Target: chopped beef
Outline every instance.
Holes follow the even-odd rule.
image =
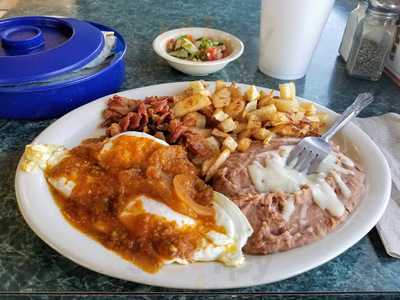
[[[129,130],[146,132],[153,135],[158,134],[163,136],[169,144],[186,144],[192,155],[197,155],[202,157],[206,157],[212,154],[212,152],[204,138],[195,131],[194,124],[187,124],[173,118],[173,112],[172,107],[175,101],[174,97],[164,96],[157,96],[147,97],[142,101],[140,100],[130,99],[116,95],[107,100],[107,107],[103,112],[103,116],[104,120],[102,126],[106,128],[106,132],[107,136],[112,136]]]
[[[213,152],[205,138],[199,135],[195,134],[187,133],[185,136],[186,145],[190,152],[201,157],[209,157],[213,155]]]

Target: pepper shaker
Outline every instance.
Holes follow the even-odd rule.
[[[354,36],[357,26],[361,20],[365,15],[369,3],[368,0],[359,0],[356,9],[352,10],[348,18],[345,29],[339,49],[339,53],[345,62],[347,61],[349,56]]]
[[[357,27],[354,37],[346,67],[348,74],[354,77],[375,81],[379,80],[382,74],[385,60],[392,46],[396,27],[396,22],[400,8],[400,0],[370,0],[370,2],[365,16],[360,22]]]

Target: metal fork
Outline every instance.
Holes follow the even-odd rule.
[[[344,111],[342,115],[338,117],[332,126],[320,137],[307,137],[301,140],[291,151],[286,162],[287,165],[300,172],[305,172],[306,174],[310,174],[316,172],[321,162],[328,156],[331,151],[331,146],[329,142],[332,137],[362,111],[367,106],[374,100],[372,93],[363,93],[358,95],[354,102]]]

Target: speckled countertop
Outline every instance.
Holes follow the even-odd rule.
[[[244,43],[246,48],[242,57],[217,74],[204,78],[208,80],[221,79],[246,83],[254,83],[259,86],[276,87],[279,81],[265,76],[257,70],[259,18],[259,0],[236,1],[220,0],[186,1],[182,0],[166,1],[147,0],[135,1],[105,0],[83,1],[68,0],[58,1],[32,0],[8,1],[0,0],[0,12],[3,8],[4,17],[30,14],[69,15],[106,24],[120,31],[128,43],[126,80],[122,89],[129,89],[152,84],[194,79],[173,70],[152,51],[151,42],[157,34],[171,28],[187,26],[208,26],[228,31],[238,36]],[[17,207],[14,189],[14,176],[17,163],[25,145],[53,121],[31,122],[0,120],[0,299],[14,299],[14,295],[24,295],[28,298],[36,298],[41,293],[51,293],[50,298],[74,298],[74,293],[83,297],[88,293],[106,293],[102,299],[111,297],[111,293],[119,293],[120,297],[125,293],[133,293],[144,298],[167,296],[174,299],[195,298],[194,291],[181,291],[148,286],[118,280],[92,272],[79,266],[58,254],[33,234],[22,218]],[[372,298],[381,299],[375,292],[387,292],[386,297],[397,298],[392,292],[400,292],[400,261],[387,256],[375,229],[358,243],[337,258],[314,270],[287,280],[272,284],[227,291],[251,298],[257,294],[271,293],[269,299],[278,299],[284,294],[293,299],[310,299],[324,293],[331,293],[323,299],[354,296],[364,299],[367,295]],[[385,75],[378,84],[349,78],[345,73],[343,62],[337,58],[337,51],[348,13],[354,5],[354,1],[341,0],[336,3],[314,56],[307,76],[296,83],[299,96],[308,98],[341,112],[359,92],[381,90],[381,97],[364,112],[364,116],[376,115],[388,112],[400,112],[399,89]]]

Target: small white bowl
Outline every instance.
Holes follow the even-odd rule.
[[[196,76],[204,76],[218,71],[222,69],[230,62],[240,57],[244,50],[244,46],[240,39],[228,33],[218,30],[210,28],[192,27],[187,28],[181,28],[168,31],[157,36],[153,42],[153,49],[159,56],[163,58],[174,68],[189,75]],[[194,37],[197,38],[204,36],[224,41],[231,52],[228,56],[218,60],[203,62],[196,62],[177,58],[172,56],[167,53],[167,43],[170,39],[178,37],[185,34],[190,34]]]

